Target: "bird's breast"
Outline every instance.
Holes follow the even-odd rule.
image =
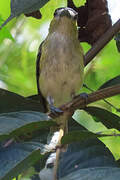
[[[48,37],[48,38],[45,43],[45,47],[41,50],[44,51],[44,55],[41,58],[41,62],[40,67],[41,71],[40,78],[40,83],[41,91],[44,96],[44,97],[51,96],[53,97],[55,102],[55,106],[58,106],[70,100],[72,94],[76,94],[76,93],[80,88],[83,82],[83,54],[82,56],[80,45],[77,39],[73,40],[67,37],[54,34],[53,35],[53,36]]]

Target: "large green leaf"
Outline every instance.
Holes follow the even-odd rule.
[[[35,130],[42,129],[40,130],[45,129],[56,124],[53,121],[49,120],[48,116],[46,114],[38,112],[30,111],[20,111],[22,112],[18,112],[4,113],[0,115],[0,139],[2,140],[9,137],[13,137],[24,134],[28,132],[33,132]]]
[[[6,148],[0,148],[0,179],[3,180],[10,180],[18,175],[22,172],[29,168],[30,167],[36,162],[40,160],[46,155],[44,155],[41,154],[41,151],[43,151],[44,147],[42,144],[38,143],[38,144],[34,142],[28,142],[26,143],[14,144]]]
[[[27,111],[25,110],[39,111],[44,112],[44,107],[41,100],[41,96],[38,95],[39,102],[34,101],[29,98],[25,98],[15,93],[13,93],[3,89],[0,89],[0,113],[12,112],[17,111]]]
[[[86,107],[84,110],[94,117],[97,122],[101,122],[108,128],[116,128],[114,129],[120,130],[120,117],[115,114],[113,114],[113,113],[101,108],[97,107]]]

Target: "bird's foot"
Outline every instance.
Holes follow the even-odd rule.
[[[61,109],[57,108],[52,105],[50,105],[50,110],[55,116],[59,114],[62,114],[63,112]]]
[[[88,94],[86,93],[81,93],[80,96],[84,98],[85,102],[86,106],[87,104]]]
[[[88,94],[86,93],[81,93],[80,96],[84,98],[88,98]]]
[[[82,96],[80,97],[84,98],[85,102],[86,105],[87,103],[88,94],[86,93],[81,93],[81,94],[74,96],[73,99],[76,99],[78,96]]]

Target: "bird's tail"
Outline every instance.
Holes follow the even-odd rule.
[[[56,158],[54,166],[54,180],[57,180],[57,172],[59,164],[59,156],[61,151],[65,151],[64,152],[67,150],[67,145],[61,148],[61,139],[64,135],[68,133],[68,121],[70,117],[70,113],[68,112],[64,112],[64,114],[57,119],[57,123],[59,126],[59,131],[58,142],[56,152]]]
[[[57,122],[59,125],[59,134],[58,145],[61,145],[61,139],[64,135],[68,133],[68,121],[70,117],[70,113],[68,112],[64,112],[64,114],[58,118]]]

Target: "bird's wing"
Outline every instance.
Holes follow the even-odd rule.
[[[36,65],[36,75],[37,87],[38,93],[41,97],[43,105],[45,109],[45,113],[46,112],[48,111],[47,107],[47,103],[45,98],[43,96],[40,90],[39,77],[40,79],[40,62],[42,51],[42,46],[44,42],[44,40],[40,45],[37,56]]]
[[[39,76],[40,78],[40,60],[42,52],[42,46],[44,42],[44,40],[40,45],[39,49],[38,50],[37,58],[36,63],[36,74],[37,86],[38,94],[42,93],[40,91]]]

